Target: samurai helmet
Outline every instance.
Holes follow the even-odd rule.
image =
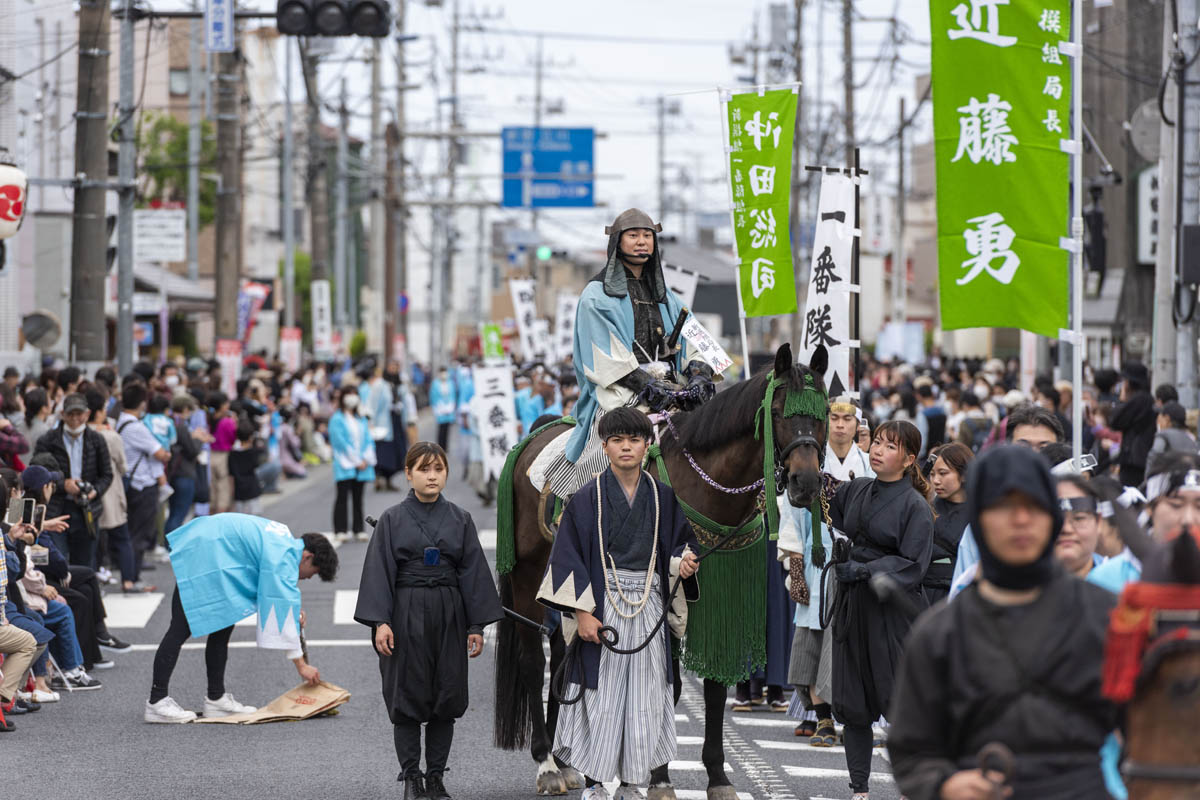
[[[605,233],[611,236],[615,234],[618,237],[626,231],[633,229],[648,229],[656,233],[661,232],[662,228],[661,223],[655,223],[648,214],[638,209],[631,208],[619,214],[611,226],[606,226]]]

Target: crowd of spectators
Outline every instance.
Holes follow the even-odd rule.
[[[374,449],[403,452],[416,429],[417,402],[397,364],[378,365],[373,361],[310,364],[295,372],[252,356],[237,379],[235,396],[225,394],[219,364],[198,359],[155,365],[141,361],[124,377],[105,365],[88,376],[75,366],[48,364],[35,376],[7,367],[0,385],[0,492],[11,501],[0,509],[0,657],[0,732],[14,730],[12,718],[60,701],[63,691],[101,690],[102,682],[91,674],[115,667],[110,655],[130,649],[106,627],[105,593],[154,592],[153,573],[167,558],[166,536],[194,516],[229,511],[259,514],[263,495],[279,492],[281,481],[307,478],[310,468],[333,460],[335,445],[329,438],[329,420],[345,396],[362,397],[361,417]],[[381,475],[376,490],[392,490],[391,471]]]

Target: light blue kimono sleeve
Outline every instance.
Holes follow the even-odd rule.
[[[299,614],[301,607],[301,595],[299,587],[299,565],[304,543],[292,535],[288,527],[280,523],[255,517],[261,525],[261,544],[257,593],[257,643],[261,648],[287,650],[298,655],[300,648]]]
[[[952,579],[952,583],[957,582],[963,574],[977,564],[980,558],[979,550],[971,526],[969,525],[965,528],[960,540]]]

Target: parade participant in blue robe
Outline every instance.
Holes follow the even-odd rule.
[[[320,681],[319,671],[305,661],[299,637],[303,619],[298,581],[319,575],[324,582],[335,579],[339,557],[327,538],[319,533],[307,533],[296,539],[286,525],[261,517],[232,513],[197,518],[169,534],[170,558],[177,585],[171,602],[172,614],[169,627],[156,652],[151,691],[144,713],[145,722],[191,722],[197,715],[180,707],[168,694],[169,681],[184,642],[193,636],[208,636],[205,655],[208,683],[204,712],[206,717],[252,712],[256,709],[241,704],[225,691],[224,677],[229,639],[235,624],[257,612],[257,641],[260,648],[286,650],[302,679],[314,686]]]
[[[676,751],[670,635],[663,625],[654,635],[659,638],[635,654],[616,654],[601,648],[598,631],[603,624],[617,629],[620,647],[631,648],[646,640],[660,620],[665,605],[671,604],[671,631],[681,637],[687,601],[699,597],[695,578],[699,546],[671,488],[657,482],[641,468],[651,430],[648,418],[636,409],[620,408],[603,416],[598,429],[611,465],[600,476],[583,486],[566,506],[537,599],[563,615],[564,633],[569,643],[578,637],[578,659],[568,665],[563,694],[581,699],[560,709],[553,754],[588,778],[583,800],[608,798],[603,783],[615,779],[637,786],[653,768],[670,762]],[[669,590],[677,573],[684,583],[674,598]]]
[[[408,452],[405,472],[413,488],[405,500],[384,512],[367,547],[354,620],[372,628],[374,645],[378,652],[383,694],[391,722],[406,800],[449,800],[443,781],[452,744],[455,723],[468,709],[468,656],[475,658],[483,651],[483,627],[502,618],[502,607],[471,515],[442,496],[449,472],[445,451],[431,442],[418,442]],[[420,770],[422,723],[425,727],[426,772]]]
[[[446,367],[441,367],[436,378],[431,384],[429,398],[437,427],[437,443],[444,450],[448,449],[450,432],[454,422],[457,408],[457,390],[455,384],[451,381]]]
[[[608,259],[604,270],[592,278],[582,293],[576,310],[574,338],[574,365],[581,394],[572,412],[578,422],[565,448],[565,464],[555,465],[551,473],[556,492],[569,493],[604,467],[598,438],[593,434],[596,417],[616,407],[637,403],[657,412],[672,403],[670,382],[687,383],[688,394],[674,402],[690,409],[715,395],[712,369],[702,361],[690,361],[683,348],[676,352],[667,352],[668,339],[683,307],[678,297],[666,286],[657,236],[662,227],[641,211],[632,208],[620,214],[609,228]],[[564,474],[577,465],[575,481],[567,481]]]

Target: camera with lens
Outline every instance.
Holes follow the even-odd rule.
[[[88,498],[95,489],[93,485],[85,481],[80,480],[76,482],[79,490],[78,494],[73,496],[74,501],[80,505],[86,506],[91,502]]]

